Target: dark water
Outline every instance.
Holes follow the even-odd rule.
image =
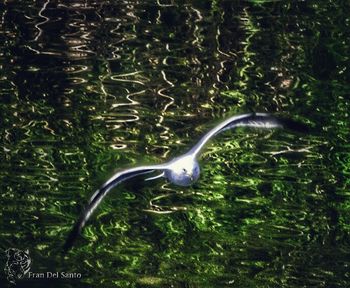
[[[32,260],[31,272],[56,272],[81,273],[81,279],[24,279],[16,281],[19,287],[350,287],[350,147],[349,102],[350,6],[348,1],[186,1],[169,0],[148,1],[6,1],[0,5],[0,106],[1,252],[10,248],[28,249]],[[184,152],[204,133],[223,118],[248,111],[269,112],[306,123],[312,128],[310,134],[304,135],[283,131],[240,129],[220,135],[207,147],[201,158],[202,178],[190,188],[178,187],[160,180],[145,183],[141,176],[113,190],[89,222],[77,244],[65,257],[60,254],[61,248],[75,220],[93,191],[117,169],[148,163],[160,163]],[[3,269],[6,261],[5,254],[1,253],[1,284],[9,286]]]

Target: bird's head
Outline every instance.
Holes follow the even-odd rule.
[[[177,185],[184,186],[188,186],[198,180],[200,172],[199,163],[192,157],[186,156],[188,157],[184,157],[176,158],[170,163],[169,167],[166,171],[166,176],[169,181]]]

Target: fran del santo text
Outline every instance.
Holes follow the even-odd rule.
[[[81,274],[82,273],[78,273],[74,272],[75,273],[69,272],[48,272],[36,273],[28,271],[28,278],[43,279],[51,279],[49,278],[56,279],[79,279],[82,277]]]

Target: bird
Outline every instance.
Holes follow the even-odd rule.
[[[86,223],[101,202],[112,188],[125,181],[137,176],[154,172],[159,171],[159,175],[145,179],[147,181],[159,178],[166,178],[170,183],[181,186],[189,186],[198,180],[200,175],[200,167],[198,161],[198,157],[200,152],[210,139],[219,134],[227,130],[239,127],[270,128],[282,128],[302,132],[307,132],[307,125],[285,118],[279,118],[267,113],[247,113],[233,116],[220,123],[206,133],[195,145],[182,155],[162,164],[158,164],[145,166],[140,166],[122,170],[116,173],[101,186],[91,197],[71,231],[62,249],[66,252],[71,249],[75,241],[78,237]]]

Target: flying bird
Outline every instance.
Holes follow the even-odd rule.
[[[181,186],[188,186],[197,181],[200,175],[200,169],[197,158],[204,145],[214,136],[224,131],[238,127],[273,128],[285,128],[302,132],[306,131],[306,126],[292,120],[277,118],[265,113],[252,113],[234,116],[222,122],[205,134],[188,152],[165,163],[161,164],[145,166],[141,166],[123,170],[115,174],[100,187],[92,196],[88,202],[70,233],[64,245],[64,252],[70,249],[86,223],[95,210],[109,191],[117,185],[136,176],[157,171],[161,174],[144,180],[151,180],[163,177],[172,183]]]

